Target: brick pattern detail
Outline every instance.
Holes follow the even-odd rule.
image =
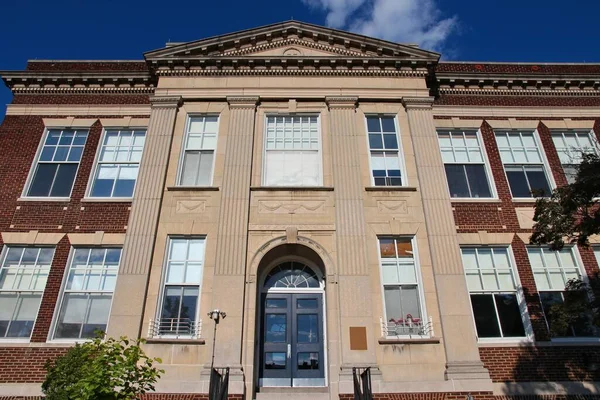
[[[149,104],[149,94],[22,94],[18,93],[13,95],[13,99],[12,104],[66,104],[70,105],[85,104],[93,105],[100,104]]]
[[[558,64],[552,65],[544,64],[502,64],[470,63],[464,63],[442,62],[436,66],[436,72],[458,72],[479,73],[484,74],[495,73],[539,75],[552,74],[600,74],[600,65],[594,65]]]
[[[600,347],[544,347],[522,346],[520,347],[501,347],[495,348],[483,347],[479,349],[481,360],[490,373],[493,382],[517,382],[536,381],[540,382],[571,381],[600,381],[600,370],[592,371],[585,366],[600,363]]]
[[[67,72],[80,71],[149,71],[145,61],[141,60],[139,61],[131,61],[109,62],[103,61],[83,62],[79,61],[71,62],[69,61],[65,62],[61,61],[57,62],[53,61],[51,62],[29,61],[26,68],[27,71]]]
[[[466,95],[444,94],[439,97],[435,100],[434,105],[445,106],[456,106],[460,105],[467,106],[511,106],[515,107],[524,106],[555,107],[595,107],[600,106],[600,96],[594,97],[568,97],[540,96],[528,96],[510,95],[512,96],[500,95],[489,96],[481,95]]]
[[[68,349],[63,347],[59,348],[18,347],[0,347],[0,383],[32,383],[43,382],[45,375],[44,365],[48,359],[53,359],[65,353]]]

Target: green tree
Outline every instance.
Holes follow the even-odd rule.
[[[131,341],[125,337],[118,339],[108,338],[104,340],[99,336],[92,341],[76,345],[68,350],[66,354],[53,361],[48,361],[45,367],[47,371],[46,379],[41,386],[47,400],[64,400],[68,399],[87,400],[132,400],[145,393],[154,390],[154,385],[165,371],[157,368],[154,364],[161,363],[161,359],[148,357],[139,346],[146,342],[142,339]]]

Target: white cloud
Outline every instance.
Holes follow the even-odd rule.
[[[440,51],[449,35],[458,28],[458,20],[455,16],[448,18],[442,18],[441,13],[434,0],[301,0],[308,6],[325,10],[327,14],[327,25],[336,28],[344,28],[362,34],[402,43],[415,43],[428,50]]]

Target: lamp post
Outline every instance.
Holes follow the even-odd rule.
[[[212,354],[211,367],[211,371],[212,371],[214,367],[215,349],[216,335],[217,331],[217,326],[219,323],[220,319],[224,319],[226,317],[226,313],[219,310],[220,309],[216,309],[209,312],[208,315],[210,319],[214,320],[215,324],[214,326],[213,339]]]

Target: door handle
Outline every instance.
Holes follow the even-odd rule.
[[[291,357],[291,344],[287,344],[287,358],[290,359]]]

